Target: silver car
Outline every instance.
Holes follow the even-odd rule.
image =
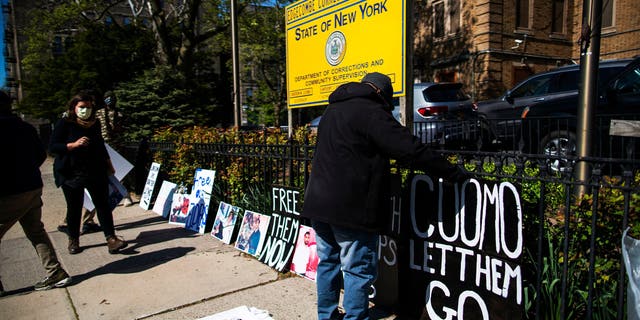
[[[460,139],[462,134],[467,130],[461,127],[461,122],[456,120],[465,120],[472,111],[474,107],[473,102],[469,96],[463,91],[461,83],[443,82],[438,83],[432,82],[426,82],[413,84],[414,98],[414,113],[413,117],[414,127],[414,134],[422,139],[422,143],[437,144],[443,144],[448,141]],[[399,118],[399,103],[396,103],[393,113],[397,120]]]

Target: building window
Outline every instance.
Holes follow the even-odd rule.
[[[602,28],[610,28],[615,26],[614,21],[614,16],[615,0],[604,0],[602,4],[603,5],[602,12]]]
[[[516,28],[523,29],[531,29],[531,0],[516,0]]]
[[[63,40],[61,36],[55,36],[53,40],[53,46],[52,51],[53,55],[61,55],[64,53],[64,49]]]
[[[433,2],[433,34],[435,38],[440,38],[459,33],[460,29],[460,0],[438,0]]]
[[[435,78],[435,82],[457,82],[458,80],[458,76],[457,72],[453,71],[438,71],[436,74]]]
[[[566,0],[553,0],[553,6],[552,11],[553,9],[552,28],[552,33],[561,34],[565,34],[565,24],[566,20],[565,15],[566,11],[566,4],[567,4]]]

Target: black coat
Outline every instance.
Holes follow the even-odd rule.
[[[373,232],[381,232],[390,215],[389,196],[390,174],[390,158],[396,159],[400,163],[425,168],[435,174],[444,174],[452,168],[444,158],[424,145],[405,128],[396,121],[391,114],[390,109],[369,85],[358,83],[348,83],[339,87],[329,97],[329,105],[322,117],[318,130],[318,141],[312,164],[310,179],[306,189],[302,216],[321,222]]]
[[[60,186],[73,180],[76,187],[90,180],[101,180],[107,181],[109,173],[109,167],[108,163],[109,157],[101,133],[101,125],[98,121],[88,128],[84,128],[76,123],[63,118],[58,121],[55,126],[51,138],[49,148],[49,152],[55,155],[54,166],[54,175],[56,186]],[[88,147],[82,147],[69,151],[67,148],[67,143],[74,142],[84,136],[88,137],[90,141]]]
[[[4,196],[17,194],[41,188],[43,184],[41,177],[40,167],[46,158],[46,153],[41,141],[34,127],[24,121],[15,115],[0,115],[0,150],[3,150],[4,155],[0,158],[0,176],[3,180],[0,184],[0,196]]]

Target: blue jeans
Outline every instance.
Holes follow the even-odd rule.
[[[369,319],[369,297],[371,286],[377,276],[377,259],[378,234],[313,221],[312,225],[316,233],[317,249],[319,260],[316,277],[318,306],[318,320],[333,319],[338,319],[338,307],[341,285],[344,280],[344,288],[343,307],[346,313],[343,319]]]

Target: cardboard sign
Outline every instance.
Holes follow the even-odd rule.
[[[172,198],[177,186],[176,184],[168,181],[163,181],[157,197],[156,198],[152,211],[160,215],[164,218],[168,218],[171,208]]]
[[[145,186],[142,193],[139,205],[142,209],[148,210],[150,206],[155,185],[158,175],[160,168],[160,163],[153,162],[149,171],[147,179],[145,183]]]
[[[236,221],[238,216],[242,209],[236,206],[233,206],[224,202],[220,202],[215,219],[213,225],[211,233],[213,237],[218,239],[227,244],[231,244],[233,233],[234,235]]]
[[[213,170],[199,169],[195,170],[194,181],[191,196],[192,200],[190,203],[189,211],[187,220],[185,222],[185,228],[195,231],[201,234],[205,233],[206,222],[208,217],[209,207],[215,176],[215,171]]]

